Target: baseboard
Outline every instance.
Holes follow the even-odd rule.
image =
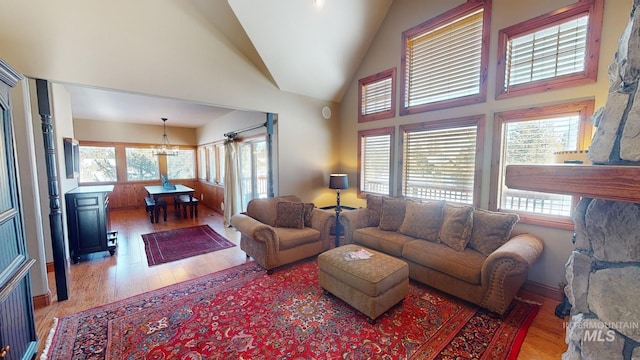
[[[51,294],[52,293],[48,292],[46,294],[38,295],[33,297],[33,301],[34,309],[37,309],[46,307],[50,305],[51,303]]]
[[[53,272],[55,271],[54,264],[53,262],[50,262],[46,263],[46,269],[47,273]]]
[[[552,287],[542,284],[531,281],[526,281],[523,285],[521,289],[525,291],[557,301],[562,301],[564,293],[560,291],[560,287]]]

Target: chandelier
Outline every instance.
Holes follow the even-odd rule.
[[[166,133],[166,124],[167,118],[162,118],[163,124],[163,132],[161,144],[159,147],[153,146],[152,149],[152,154],[155,156],[174,156],[178,155],[179,146],[171,146],[168,137]]]

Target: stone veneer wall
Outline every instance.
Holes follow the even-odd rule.
[[[564,289],[572,307],[566,333],[568,349],[563,355],[563,360],[584,359],[640,359],[640,204],[582,198],[574,212],[575,234],[575,248],[566,265],[568,286]],[[640,93],[638,89],[640,74],[640,0],[634,0],[630,21],[619,42],[617,53],[609,68],[610,89],[606,105],[595,113],[592,120],[597,129],[593,142],[589,150],[589,158],[595,164],[640,165]]]

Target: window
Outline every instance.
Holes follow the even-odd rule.
[[[492,172],[492,184],[497,184],[496,189],[492,189],[492,200],[489,206],[494,209],[519,212],[523,222],[532,222],[552,226],[555,221],[557,226],[571,225],[570,214],[575,205],[572,196],[520,190],[507,188],[504,184],[504,173],[507,165],[524,164],[554,164],[554,152],[585,149],[591,137],[591,127],[588,121],[593,111],[593,100],[573,103],[505,112],[496,114],[494,138],[499,139],[494,148],[494,164],[499,164],[499,169]]]
[[[364,78],[359,81],[359,122],[369,121],[390,118],[395,116],[395,85],[396,69],[392,68],[383,72]]]
[[[391,195],[391,166],[393,159],[393,155],[395,132],[395,127],[387,127],[385,128],[358,131],[358,136],[359,142],[358,147],[359,151],[358,160],[358,195],[365,193],[371,193],[387,195]]]
[[[480,170],[483,144],[484,116],[469,117],[400,126],[403,133],[402,158],[401,191],[403,196],[423,199],[444,200],[475,205],[479,205],[479,188],[481,179]]]
[[[497,72],[497,98],[534,93],[596,81],[603,8],[603,0],[590,0],[575,3],[564,8],[504,29],[499,32],[499,64]]]
[[[484,1],[468,1],[468,2],[413,28],[403,32],[403,41],[401,89],[402,107],[399,114],[403,115],[448,107],[484,102],[486,98],[486,80],[489,40],[489,12]]]
[[[215,147],[213,146],[207,146],[206,149],[208,154],[209,164],[209,172],[208,181],[212,183],[218,182],[217,177],[216,158],[216,154]]]
[[[129,147],[125,148],[127,172],[127,181],[148,180],[160,180],[158,156],[152,155],[152,148],[136,148]]]
[[[113,182],[117,181],[116,155],[115,146],[84,146],[80,145],[79,150],[80,175],[79,182],[81,183],[100,182]]]
[[[179,149],[177,156],[167,156],[167,175],[168,179],[190,179],[195,178],[195,151],[192,149]]]
[[[242,202],[243,211],[245,210],[248,203],[251,199],[258,198],[267,198],[267,185],[268,161],[266,144],[265,140],[242,142],[239,146],[240,164],[241,180]]]
[[[198,148],[198,166],[199,164],[198,178],[203,181],[207,179],[207,148],[203,146],[202,146]]]
[[[225,175],[225,160],[226,162],[225,148],[223,144],[218,144],[220,145],[216,145],[217,155],[218,153],[219,167],[219,184],[224,184],[225,180],[224,181]]]

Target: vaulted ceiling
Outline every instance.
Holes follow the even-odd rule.
[[[191,0],[199,13],[215,27],[280,90],[325,100],[340,102],[351,80],[384,18],[393,0]],[[170,118],[181,119],[179,123],[172,122],[172,126],[196,127],[234,110],[137,94],[133,94],[66,84],[72,99],[74,117],[97,120],[116,121],[126,118],[128,122],[158,124],[161,113]],[[104,104],[118,104],[117,110]]]

